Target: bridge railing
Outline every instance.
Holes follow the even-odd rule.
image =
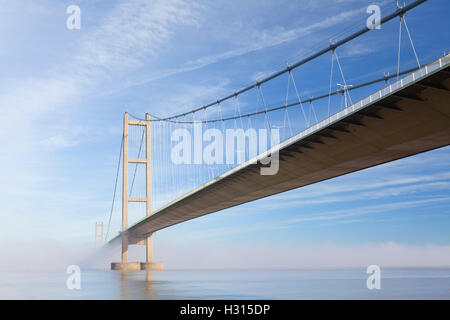
[[[347,114],[363,108],[363,107],[383,98],[419,80],[440,69],[449,65],[450,63],[450,54],[448,54],[435,61],[426,65],[404,77],[398,80],[393,83],[386,86],[380,90],[360,100],[351,106],[343,110],[344,114]],[[340,114],[342,111],[336,114]],[[330,118],[334,118],[333,116]]]
[[[224,178],[237,171],[268,156],[269,155],[279,151],[295,142],[303,139],[353,113],[384,98],[397,91],[398,91],[414,82],[419,81],[429,75],[447,67],[450,66],[450,54],[448,54],[428,64],[389,85],[388,85],[338,112],[328,117],[326,117],[297,134],[272,147],[268,150],[249,160],[225,172],[218,177],[218,179]],[[210,183],[207,183],[197,189],[204,187]]]

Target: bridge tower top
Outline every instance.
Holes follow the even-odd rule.
[[[104,240],[104,236],[103,222],[96,222],[95,225],[95,247],[97,248],[99,245],[99,243],[102,244]]]

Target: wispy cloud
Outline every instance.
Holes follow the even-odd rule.
[[[33,134],[43,135],[42,140],[62,142],[61,135],[66,135],[65,131],[51,137],[45,137],[45,131],[39,124],[39,120],[49,116],[49,112],[60,111],[63,107],[73,103],[76,99],[98,87],[100,83],[113,75],[117,76],[127,70],[129,71],[144,63],[146,57],[158,54],[160,48],[171,39],[174,27],[195,23],[194,5],[182,0],[162,1],[154,1],[133,0],[122,1],[104,18],[105,20],[98,29],[84,36],[80,43],[74,46],[78,51],[74,53],[74,58],[68,57],[65,62],[38,76],[28,78],[11,84],[12,88],[0,96],[0,106],[5,111],[0,115],[0,119],[5,125],[0,130],[0,143],[7,143],[7,134],[15,125],[8,119],[20,119],[28,124],[23,127],[29,131],[38,128]],[[56,143],[56,145],[67,147],[68,143]],[[59,128],[64,131],[64,126]],[[23,146],[19,150],[24,151]]]
[[[255,221],[251,223],[222,227],[211,227],[207,230],[197,230],[190,238],[195,239],[216,238],[239,234],[244,234],[294,228],[299,224],[312,222],[343,223],[354,223],[364,221],[361,217],[378,213],[391,213],[397,210],[403,210],[416,207],[430,207],[435,204],[444,204],[450,201],[450,197],[434,197],[436,198],[407,201],[398,201],[390,203],[377,204],[364,206],[354,206],[350,209],[328,210],[324,213],[317,213],[310,209],[304,208],[298,213],[296,217],[284,218],[278,214],[276,219],[270,219],[270,223],[264,218],[260,223],[257,218],[253,218]],[[268,209],[273,214],[275,206]],[[281,205],[276,208],[281,210],[285,207]]]
[[[363,192],[347,193],[341,194],[341,192],[337,195],[332,195],[336,193],[321,194],[321,196],[305,197],[304,195],[298,196],[296,200],[289,200],[285,201],[281,200],[278,204],[274,198],[270,201],[274,200],[274,202],[268,206],[265,204],[260,204],[260,208],[300,208],[313,205],[321,205],[325,204],[349,202],[361,200],[370,200],[391,197],[395,197],[413,194],[415,194],[426,191],[430,192],[432,191],[436,192],[444,190],[446,191],[450,189],[450,182],[437,182],[433,183],[426,183],[415,185],[384,189],[376,191]]]
[[[310,199],[325,196],[331,196],[334,194],[346,193],[347,195],[352,192],[357,191],[360,196],[377,195],[381,196],[381,194],[376,192],[368,193],[360,193],[363,191],[391,187],[397,187],[382,190],[387,193],[389,189],[393,195],[397,189],[399,193],[406,191],[412,191],[421,188],[421,186],[430,184],[433,186],[445,188],[448,186],[448,182],[438,183],[437,182],[450,179],[450,172],[443,172],[443,173],[424,175],[410,176],[392,176],[389,178],[379,178],[367,181],[363,184],[347,183],[325,184],[310,186],[307,190],[301,189],[285,194],[276,195],[270,199],[289,200]],[[402,185],[407,185],[409,184],[414,184],[414,186],[407,187]]]
[[[354,207],[351,209],[347,209],[332,211],[330,211],[325,214],[310,214],[310,215],[286,220],[283,222],[289,225],[293,223],[301,223],[303,222],[314,221],[333,220],[352,217],[365,215],[374,213],[383,212],[389,212],[395,210],[404,209],[412,207],[415,207],[437,203],[445,203],[449,201],[450,197],[438,197],[440,198],[425,199],[421,200],[405,201],[400,201],[391,203],[387,203],[378,205],[374,205],[358,207]]]
[[[365,7],[347,11],[327,18],[321,21],[304,26],[290,29],[286,29],[278,26],[272,30],[258,30],[258,32],[246,32],[247,37],[239,42],[247,44],[246,45],[219,53],[200,57],[189,61],[184,65],[178,68],[167,69],[147,77],[128,84],[130,86],[139,85],[189,71],[197,70],[222,61],[246,55],[250,53],[274,47],[294,40],[300,38],[304,38],[313,33],[333,26],[349,20],[364,12]],[[252,76],[250,80],[254,80],[255,76],[262,76],[271,73],[271,71],[262,71]],[[233,30],[229,32],[234,37],[239,35],[239,30]],[[308,40],[309,45],[313,44]]]
[[[182,25],[196,25],[195,9],[200,7],[194,3],[182,0],[159,1],[132,0],[121,2],[108,14],[99,28],[85,38],[80,45],[81,49],[76,58],[78,64],[86,67],[85,71],[89,75],[92,67],[96,70],[102,70],[109,73],[111,69],[115,71],[138,66],[158,54],[161,47],[171,39],[175,27]]]

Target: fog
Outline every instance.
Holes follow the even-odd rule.
[[[264,246],[260,245],[248,246],[199,245],[193,246],[161,242],[155,248],[155,261],[163,262],[166,269],[312,269],[358,267],[365,267],[374,264],[384,267],[450,267],[450,245],[424,245],[420,246],[404,245],[392,242],[377,244],[345,245],[315,245],[293,246],[274,245]],[[0,261],[0,270],[28,271],[45,270],[64,270],[70,265],[79,265],[83,268],[109,269],[110,263],[120,261],[120,242],[117,246],[106,245],[96,250],[91,242],[80,245],[74,245],[48,241],[41,242],[26,242],[9,245],[2,243],[0,247],[2,253]],[[145,261],[144,246],[130,246],[129,255],[129,261]]]
[[[347,245],[321,245],[287,246],[278,245],[268,246],[238,246],[234,247],[206,246],[189,247],[162,245],[160,255],[167,268],[182,269],[200,269],[205,268],[218,269],[285,269],[365,267],[374,264],[384,267],[450,267],[450,245],[442,246],[436,245],[412,246],[390,242],[379,244]]]

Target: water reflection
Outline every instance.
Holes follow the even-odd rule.
[[[123,300],[129,299],[128,294],[128,271],[119,271],[121,272],[120,285],[120,295]]]
[[[153,271],[131,271],[125,272],[106,270],[82,270],[81,290],[69,290],[66,285],[67,276],[65,269],[58,272],[0,272],[0,299],[275,299],[426,299],[450,299],[450,268],[432,268],[428,269],[410,268],[383,269],[382,290],[368,290],[366,286],[367,276],[365,267],[357,269],[321,270],[175,270]]]
[[[153,271],[146,271],[145,280],[146,289],[145,291],[146,295],[146,299],[154,299],[154,295],[153,278]]]
[[[120,298],[125,300],[132,299],[155,299],[154,280],[154,276],[153,271],[120,271]]]

